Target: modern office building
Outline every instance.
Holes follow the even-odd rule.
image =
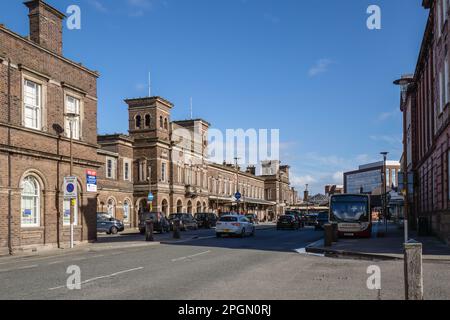
[[[354,171],[344,173],[344,193],[357,194],[363,193],[368,194],[381,193],[382,187],[384,164],[383,160],[380,162],[372,163],[359,166],[359,169]],[[386,161],[386,185],[388,190],[398,186],[398,174],[400,171],[400,163],[397,161]]]

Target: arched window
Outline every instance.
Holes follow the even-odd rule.
[[[164,123],[164,129],[168,130],[168,120],[169,119],[165,118]]]
[[[107,205],[107,211],[108,215],[114,218],[115,218],[115,212],[116,204],[114,200],[112,198],[108,200]]]
[[[167,200],[164,199],[162,203],[162,212],[167,218],[168,214],[168,204]]]
[[[150,127],[151,125],[151,117],[148,113],[145,117],[145,125],[146,127]]]
[[[137,115],[135,119],[135,125],[136,129],[141,129],[141,125],[142,119],[140,115]]]
[[[32,176],[28,176],[22,181],[21,208],[21,227],[40,227],[40,190],[39,185],[36,179]]]
[[[177,213],[182,213],[183,209],[183,205],[181,200],[178,200],[177,205]]]
[[[129,222],[130,214],[130,202],[127,200],[124,201],[123,210],[123,218],[124,222]]]
[[[192,202],[190,200],[188,203],[187,210],[188,212],[186,213],[192,214],[192,208],[193,210],[192,206]]]
[[[160,128],[163,128],[163,118],[164,117],[160,116]]]

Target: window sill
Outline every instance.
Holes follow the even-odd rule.
[[[31,231],[29,232],[38,231],[43,231],[45,228],[41,226],[21,226],[21,231]]]

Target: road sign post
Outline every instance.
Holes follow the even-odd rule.
[[[78,197],[77,178],[75,177],[65,177],[64,180],[64,199],[69,200],[70,208],[70,248],[74,248],[74,207],[76,204],[76,200]]]
[[[152,212],[153,210],[153,205],[154,195],[150,192],[148,195],[147,199],[149,203],[149,211]]]
[[[237,202],[237,213],[240,214],[240,203],[242,196],[240,192],[236,192],[235,194],[235,198]]]

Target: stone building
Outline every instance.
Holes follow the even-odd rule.
[[[29,10],[30,33],[28,37],[23,37],[0,25],[0,254],[43,247],[65,246],[69,244],[70,206],[63,196],[63,177],[70,175],[70,134],[68,113],[76,114],[72,127],[74,164],[73,175],[77,177],[79,193],[74,211],[75,223],[74,238],[77,243],[96,239],[96,220],[97,194],[88,192],[86,188],[86,171],[91,170],[95,171],[102,167],[97,154],[97,83],[98,73],[68,59],[62,55],[62,27],[64,14],[42,1],[34,0],[25,3]]]
[[[289,166],[280,166],[279,161],[267,162],[263,163],[262,176],[256,176],[256,167],[250,166],[244,171],[234,165],[224,163],[220,164],[208,162],[208,130],[211,124],[201,119],[178,121],[171,121],[172,103],[160,97],[146,97],[125,100],[129,111],[129,135],[116,135],[98,136],[98,142],[101,149],[97,152],[103,156],[104,168],[100,170],[98,212],[107,212],[120,219],[124,218],[124,211],[128,224],[133,227],[137,225],[139,212],[151,210],[160,212],[166,215],[173,213],[183,213],[214,212],[218,213],[235,212],[255,213],[261,219],[273,219],[282,214],[287,207],[298,202],[297,192],[289,185]],[[131,180],[124,181],[124,163],[131,163]],[[149,192],[155,197],[150,205],[147,200]],[[238,191],[243,196],[238,202],[235,196]]]
[[[404,117],[404,143],[403,168],[414,175],[414,187],[409,194],[409,213],[411,227],[426,232],[431,232],[450,244],[450,146],[449,142],[450,130],[449,124],[450,114],[450,107],[449,58],[448,47],[450,43],[449,33],[450,29],[449,18],[450,1],[446,0],[424,0],[422,4],[425,9],[430,10],[414,74],[410,77],[410,84],[403,88],[401,103],[401,107]]]

